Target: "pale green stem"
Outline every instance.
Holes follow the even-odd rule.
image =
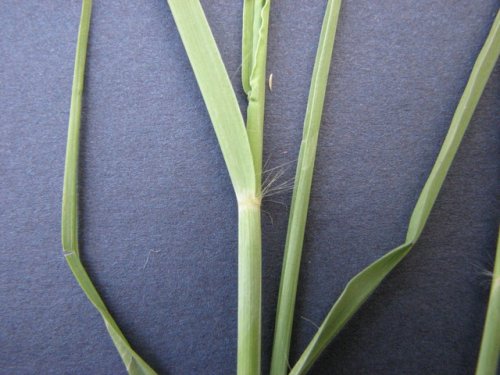
[[[255,375],[260,374],[261,360],[261,282],[262,278],[261,271],[261,223],[260,202],[257,198],[244,201],[240,201],[238,205],[239,234],[238,241],[239,246],[238,253],[238,326],[237,359],[237,375]]]
[[[238,375],[253,375],[260,374],[261,360],[261,285],[262,281],[261,268],[261,236],[260,211],[262,171],[263,139],[265,99],[267,45],[270,0],[245,0],[243,12],[242,65],[242,81],[248,100],[246,127],[254,165],[256,190],[254,196],[239,201],[239,259],[238,312],[238,332],[237,371]]]
[[[496,256],[488,305],[478,362],[476,371],[476,375],[493,375],[497,374],[498,365],[500,353],[500,230],[496,250]]]

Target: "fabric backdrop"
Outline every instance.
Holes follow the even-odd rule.
[[[168,7],[164,0],[118,1],[94,1],[86,75],[81,144],[81,245],[84,264],[131,345],[161,374],[234,374],[236,349],[237,253],[236,202],[211,124]],[[470,72],[500,4],[497,0],[386,0],[345,0],[339,23],[321,131],[304,250],[290,363],[295,362],[348,280],[367,265],[403,241],[412,208],[432,166]],[[75,282],[63,258],[60,242],[61,193],[74,56],[81,1],[53,0],[31,1],[4,0],[0,2],[0,364],[1,374],[125,374],[125,370],[100,318]],[[498,224],[500,69],[497,64],[419,243],[355,316],[321,358],[310,374],[452,374],[473,374],[483,325]],[[271,12],[268,72],[273,74],[273,91],[267,92],[265,142],[266,169],[284,169],[283,181],[293,177],[315,53],[326,1],[273,0]],[[263,374],[268,373],[277,295],[291,188],[263,202]],[[204,7],[241,104],[245,103],[240,85],[241,1],[204,0]]]

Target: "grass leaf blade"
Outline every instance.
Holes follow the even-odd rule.
[[[485,86],[498,58],[500,51],[500,10],[497,14],[488,37],[477,59],[466,86],[463,95],[460,100],[451,122],[450,129],[444,141],[433,168],[424,187],[411,217],[407,237],[407,241],[417,239],[422,231],[455,155]]]
[[[476,60],[469,79],[452,120],[446,137],[433,168],[417,202],[411,218],[405,243],[401,245],[370,265],[354,277],[347,285],[343,292],[330,311],[310,343],[293,368],[289,375],[301,375],[306,373],[323,351],[369,296],[397,264],[406,256],[418,239],[422,231],[463,137],[477,104],[500,53],[500,10],[494,21],[486,41]]]
[[[106,327],[126,367],[129,374],[138,375],[151,375],[156,374],[130,346],[120,329],[112,317],[84,268],[79,257],[78,232],[78,174],[79,140],[85,66],[92,5],[92,0],[83,0],[77,44],[69,121],[64,180],[61,227],[62,245],[66,260],[75,278],[90,301],[95,307],[103,318]]]
[[[319,41],[317,53],[312,76],[308,101],[304,124],[303,136],[298,159],[288,227],[278,301],[271,368],[271,375],[286,375],[288,368],[288,358],[292,329],[296,295],[304,235],[306,223],[318,138],[327,84],[341,4],[341,0],[330,0],[327,5]]]
[[[254,195],[256,191],[255,172],[252,155],[242,115],[232,86],[209,25],[199,0],[167,0],[202,94],[221,148],[236,194],[240,196],[248,194]]]
[[[391,251],[370,265],[351,279],[342,293],[326,317],[315,335],[289,374],[292,375],[306,374],[307,372],[333,339],[368,298],[377,287],[383,280],[409,252],[414,244],[410,243],[405,243]]]

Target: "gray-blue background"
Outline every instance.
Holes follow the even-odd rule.
[[[235,200],[210,122],[165,0],[138,1],[95,1],[91,27],[82,128],[81,177],[81,238],[83,259],[99,290],[134,348],[157,370],[166,374],[233,374],[235,369],[237,256]],[[493,0],[401,0],[397,1],[345,0],[338,30],[320,140],[305,245],[292,352],[294,362],[349,279],[362,268],[403,241],[410,213],[433,163],[475,59],[486,36],[500,2]],[[126,373],[101,321],[76,284],[62,256],[59,236],[61,191],[74,53],[80,8],[80,1],[28,1],[0,1],[0,368],[1,374],[119,374]],[[497,229],[499,165],[500,70],[498,65],[483,96],[419,244],[346,327],[314,368],[311,374],[472,374],[476,359],[484,316]],[[268,73],[273,73],[273,92],[268,92],[265,144],[268,167],[284,166],[286,179],[292,177],[299,146],[313,60],[326,1],[273,0],[271,15]],[[264,202],[263,231],[263,369],[268,372],[275,307],[291,190]],[[239,80],[241,1],[202,1],[242,104]]]

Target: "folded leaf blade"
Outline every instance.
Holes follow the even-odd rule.
[[[84,75],[92,4],[92,0],[83,0],[76,52],[70,113],[69,117],[68,136],[65,167],[61,224],[62,246],[66,260],[75,278],[87,297],[99,312],[105,323],[107,329],[130,375],[152,375],[156,374],[147,364],[131,347],[111,315],[84,268],[79,256],[78,233],[78,169],[79,141]]]

